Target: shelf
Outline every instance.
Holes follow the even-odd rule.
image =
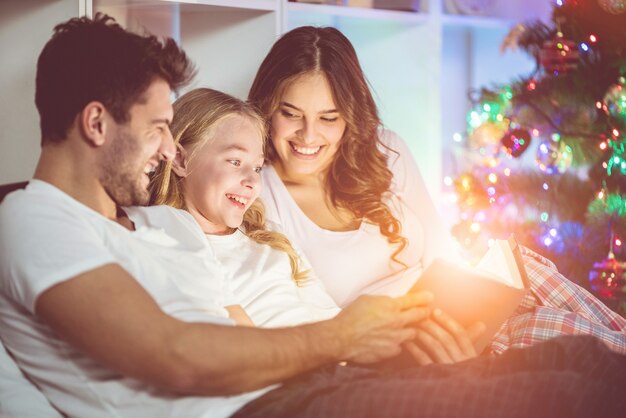
[[[399,11],[380,9],[353,7],[330,5],[316,4],[298,3],[291,2],[287,3],[287,12],[305,13],[309,14],[326,15],[333,17],[343,17],[384,21],[391,21],[415,23],[425,22],[428,18],[428,15],[424,13]]]
[[[478,29],[483,28],[505,28],[514,26],[516,22],[512,20],[495,17],[483,16],[460,15],[454,14],[442,14],[441,19],[443,26],[474,28]]]
[[[275,11],[277,3],[273,0],[104,0],[94,0],[94,3],[109,7],[151,7],[169,5],[178,5],[184,9],[189,7],[192,11],[194,7],[215,7],[221,9],[242,9],[254,11]]]
[[[176,0],[164,0],[162,1],[184,4],[194,4],[206,6],[218,6],[228,8],[246,9],[250,10],[267,11],[274,11],[276,8],[276,2],[273,0],[182,0],[184,1]]]

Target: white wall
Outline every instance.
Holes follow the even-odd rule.
[[[40,141],[39,120],[34,101],[35,89],[35,67],[37,58],[41,50],[51,35],[54,25],[48,22],[62,22],[78,14],[78,2],[74,0],[2,0],[0,12],[0,50],[2,61],[0,68],[0,91],[2,95],[0,102],[0,149],[2,154],[0,168],[0,184],[27,180],[31,178],[40,152]]]
[[[200,70],[191,87],[210,87],[225,92],[245,100],[258,67],[276,39],[274,14],[261,11],[236,11],[200,12],[191,8],[187,11],[183,10],[181,14],[181,45]]]

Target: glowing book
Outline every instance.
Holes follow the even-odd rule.
[[[478,353],[482,352],[502,324],[516,309],[530,287],[518,244],[512,236],[509,240],[496,240],[475,268],[437,259],[425,270],[412,288],[412,291],[428,290],[436,296],[432,306],[443,310],[465,327],[480,320],[486,324],[486,330],[474,344]]]

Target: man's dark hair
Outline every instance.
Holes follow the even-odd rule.
[[[109,16],[98,13],[94,19],[84,17],[72,19],[55,27],[53,35],[40,54],[37,66],[35,101],[39,112],[42,141],[58,142],[63,139],[77,114],[91,101],[100,101],[112,115],[116,123],[128,122],[130,107],[139,100],[155,78],[163,78],[174,91],[189,82],[194,74],[194,66],[185,54],[170,37],[162,41],[151,35],[142,36],[125,30]]]

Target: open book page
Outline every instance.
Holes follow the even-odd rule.
[[[515,257],[508,241],[502,240],[496,240],[493,244],[481,259],[475,268],[478,270],[488,273],[494,280],[498,280],[513,287],[524,288],[524,283],[516,262]]]

